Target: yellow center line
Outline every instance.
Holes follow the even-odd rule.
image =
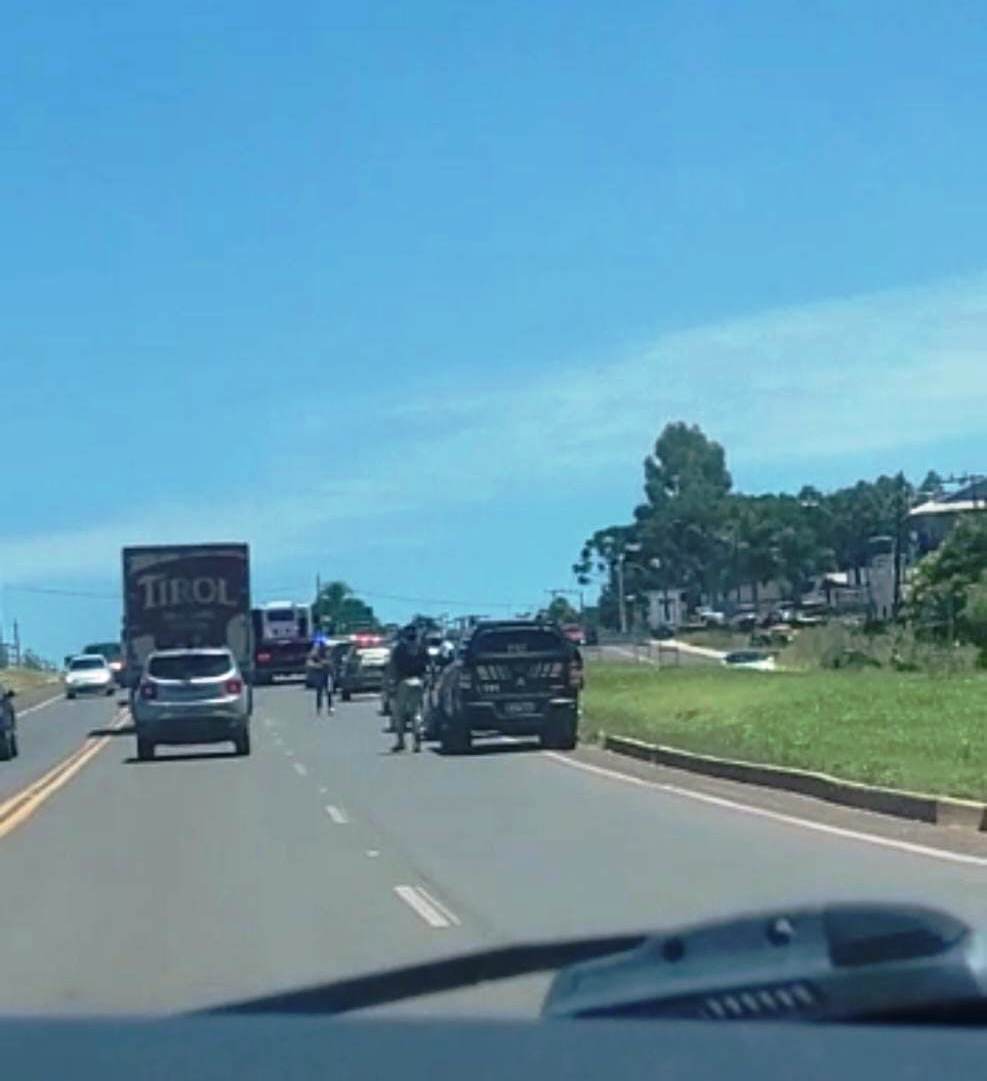
[[[100,737],[90,737],[75,751],[64,760],[20,792],[0,804],[0,840],[25,821],[49,798],[74,776],[109,743],[113,736],[108,734]],[[115,730],[122,728],[129,720],[129,712],[123,709],[110,727]]]

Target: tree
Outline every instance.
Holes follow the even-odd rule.
[[[961,518],[939,549],[922,559],[916,570],[907,607],[907,615],[915,623],[917,631],[927,637],[972,642],[978,645],[987,661],[986,641],[980,636],[985,607],[984,582],[987,575],[987,521],[980,517]]]
[[[342,581],[334,581],[323,586],[313,605],[314,618],[321,627],[337,634],[351,633],[360,629],[379,629],[380,625],[371,607],[355,595],[352,589]]]
[[[563,624],[580,622],[580,614],[564,596],[555,596],[541,614],[545,618]]]

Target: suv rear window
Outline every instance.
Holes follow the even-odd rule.
[[[233,668],[232,657],[228,654],[212,654],[190,653],[176,655],[153,657],[149,663],[149,675],[155,678],[169,680],[182,680],[219,677],[227,674]]]
[[[565,650],[568,644],[560,634],[542,628],[519,628],[511,629],[483,631],[472,635],[469,646],[469,653],[473,655],[481,654],[532,653],[559,652]]]
[[[101,669],[107,666],[104,658],[100,656],[91,656],[74,659],[70,662],[69,669],[75,671],[80,670]]]

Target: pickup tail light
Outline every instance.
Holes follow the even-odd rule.
[[[233,695],[239,695],[243,689],[243,684],[242,680],[236,677],[234,677],[227,680],[225,684],[225,689],[228,694]]]
[[[258,663],[266,663],[271,661],[272,657],[271,653],[267,652],[258,652],[256,655],[256,659]]]
[[[149,682],[141,683],[140,692],[141,699],[150,700],[157,697],[157,688],[153,683]]]

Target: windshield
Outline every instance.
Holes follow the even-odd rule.
[[[94,657],[82,657],[72,660],[69,665],[69,671],[80,671],[102,669],[106,668],[106,662],[104,658],[92,656]]]
[[[223,676],[231,671],[233,664],[231,655],[223,653],[188,653],[151,657],[148,666],[148,674],[155,679],[170,680],[188,680]]]
[[[12,2],[0,32],[0,403],[0,683],[16,696],[0,700],[0,1016],[167,1015],[489,947],[666,929],[822,901],[926,904],[987,924],[987,27],[984,4],[650,0],[486,3]],[[405,1002],[409,1017],[536,1017],[550,976]]]

